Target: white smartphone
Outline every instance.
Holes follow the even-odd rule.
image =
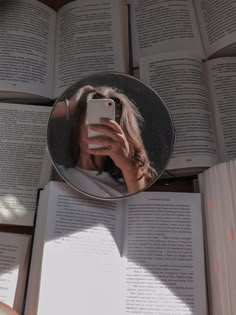
[[[114,100],[110,99],[92,99],[88,101],[87,106],[87,123],[90,124],[101,124],[100,119],[101,118],[106,118],[110,119],[115,120],[115,104]],[[101,135],[102,135],[102,133],[96,132],[88,128],[88,137],[95,137]],[[102,146],[103,145],[95,144],[89,144],[89,149],[96,148],[101,148]]]

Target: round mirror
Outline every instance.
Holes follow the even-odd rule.
[[[174,128],[170,114],[163,101],[153,89],[141,81],[129,75],[115,72],[103,72],[86,77],[69,88],[58,98],[53,107],[49,118],[47,134],[48,150],[55,168],[64,181],[80,192],[92,197],[100,199],[117,199],[124,198],[144,190],[151,186],[161,175],[165,169],[172,153],[174,141]]]

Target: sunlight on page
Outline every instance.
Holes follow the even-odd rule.
[[[122,286],[123,281],[122,267],[120,263],[120,255],[112,234],[108,228],[102,225],[96,225],[72,234],[61,237],[46,242],[44,249],[40,295],[40,300],[38,314],[45,314],[45,312],[57,314],[72,314],[79,308],[80,314],[88,314],[119,315],[123,313],[122,307],[124,307],[120,301],[124,298]]]
[[[126,281],[127,285],[126,292],[126,311],[129,314],[137,314],[138,310],[142,310],[149,311],[148,315],[149,314],[156,314],[157,310],[161,314],[189,315],[194,314],[192,306],[193,306],[193,296],[191,299],[191,288],[189,288],[189,304],[185,301],[180,298],[181,294],[186,288],[182,287],[178,288],[178,280],[176,277],[176,283],[172,283],[172,287],[176,285],[176,292],[172,291],[167,284],[168,280],[168,275],[166,275],[166,281],[161,281],[159,277],[153,274],[148,270],[142,266],[138,265],[134,262],[128,262],[127,275],[127,279]],[[170,279],[173,276],[169,275]]]
[[[25,226],[26,225],[31,224],[33,221],[34,211],[30,211],[34,209],[34,201],[33,201],[36,197],[37,196],[28,197],[27,194],[23,197],[21,201],[18,195],[12,194],[5,194],[0,197],[0,223],[15,224],[19,224],[20,226],[23,222]],[[25,218],[28,217],[28,219]]]
[[[27,211],[23,205],[19,202],[17,197],[13,195],[4,195],[6,196],[2,196],[0,200],[0,204],[1,214],[0,213],[1,218],[6,220],[8,222],[15,218],[15,216],[24,216],[27,212]]]
[[[66,234],[56,239],[52,240],[46,242],[46,246],[50,246],[54,249],[60,246],[64,249],[73,252],[87,255],[93,257],[97,255],[100,257],[104,257],[108,256],[119,257],[119,251],[117,247],[116,242],[110,230],[106,227],[101,224],[99,225],[93,226],[75,233],[71,234]]]
[[[12,307],[14,302],[15,292],[17,283],[19,267],[12,267],[12,269],[10,270],[5,271],[1,274],[0,275],[0,301]],[[0,264],[0,265],[4,263],[3,259]]]
[[[0,301],[5,303],[18,311],[21,309],[23,299],[24,287],[27,264],[26,256],[27,256],[30,237],[28,236],[14,233],[10,233],[0,232]]]
[[[26,214],[26,210],[24,206],[19,202],[17,197],[15,195],[7,194],[9,195],[2,196],[0,200],[1,217],[9,221],[15,217],[16,215],[19,216],[23,216]]]

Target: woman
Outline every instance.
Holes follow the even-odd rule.
[[[153,182],[156,177],[156,172],[151,165],[144,147],[141,136],[139,126],[142,122],[142,118],[139,112],[133,103],[122,93],[113,88],[103,86],[99,87],[83,86],[76,94],[70,101],[66,101],[68,107],[73,118],[70,148],[71,155],[74,163],[74,168],[68,168],[63,171],[63,175],[68,181],[82,190],[100,196],[98,192],[100,187],[103,192],[102,197],[115,197],[122,196],[126,193],[132,194],[144,189],[147,185]],[[115,111],[116,115],[115,120],[101,119],[100,125],[87,125],[86,117],[87,103],[92,98],[104,98],[113,99],[115,103]],[[88,138],[88,128],[103,134],[102,136]],[[101,144],[102,148],[91,149],[87,148],[89,144]],[[86,188],[82,189],[85,184]]]

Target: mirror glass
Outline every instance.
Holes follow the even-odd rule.
[[[61,177],[71,186],[80,192],[92,197],[100,199],[117,199],[124,198],[144,190],[151,186],[161,175],[165,169],[172,153],[174,142],[174,127],[169,111],[160,96],[150,87],[135,77],[121,73],[113,72],[103,72],[86,77],[67,89],[56,101],[52,109],[49,120],[47,133],[48,149],[53,165]]]

